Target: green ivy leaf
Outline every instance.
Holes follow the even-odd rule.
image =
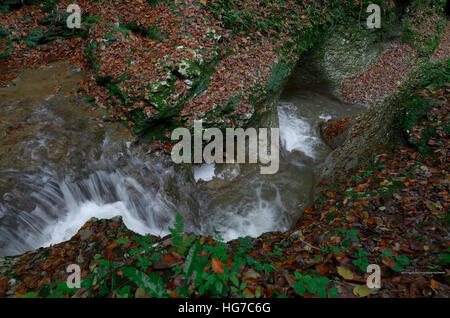
[[[441,260],[440,259],[440,264],[449,264],[450,262],[450,254],[446,253],[442,253],[444,254],[439,254],[439,256]]]
[[[120,244],[124,244],[128,242],[129,240],[126,238],[122,237],[118,239],[117,238],[117,242]]]
[[[236,275],[237,274],[231,274],[230,277],[231,282],[237,287],[239,287],[239,281]]]
[[[215,283],[215,287],[217,292],[218,292],[219,295],[222,294],[223,287],[223,283],[219,280],[218,279]]]
[[[410,261],[408,257],[403,255],[399,256],[398,255],[395,259],[398,264],[403,265],[409,265],[410,263]]]
[[[297,281],[298,282],[294,282],[293,286],[296,293],[302,296],[303,296],[306,290],[303,282]]]
[[[319,286],[317,293],[317,296],[320,298],[327,298],[327,294],[326,291],[325,286]]]
[[[328,291],[328,293],[331,298],[335,298],[338,297],[338,293],[339,295],[337,288],[335,287],[331,287]]]
[[[312,279],[307,283],[306,287],[308,292],[313,294],[316,293],[320,285],[318,280],[316,279]]]

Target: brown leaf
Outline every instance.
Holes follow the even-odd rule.
[[[213,258],[211,262],[213,271],[217,274],[222,274],[224,272],[223,267],[223,265],[221,261],[217,259]]]
[[[396,267],[396,263],[395,260],[388,258],[389,257],[385,257],[382,259],[382,263],[392,268],[395,268]]]

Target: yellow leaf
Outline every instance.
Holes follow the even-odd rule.
[[[338,274],[342,277],[347,280],[352,280],[353,278],[353,274],[351,270],[342,266],[338,266],[340,267],[337,267]]]
[[[432,279],[430,281],[430,285],[435,289],[439,289],[439,283],[436,281]]]
[[[369,288],[365,285],[358,285],[354,287],[353,292],[356,296],[361,297],[367,297],[371,292]]]
[[[150,298],[150,296],[144,291],[145,290],[139,287],[136,291],[135,294],[135,298]]]

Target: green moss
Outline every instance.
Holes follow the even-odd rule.
[[[44,31],[40,28],[35,28],[30,31],[27,36],[23,38],[24,43],[28,46],[28,47],[33,48],[37,47],[38,43],[41,41],[44,36]]]
[[[2,40],[7,37],[10,33],[10,31],[2,28],[1,26],[0,28],[0,40]]]
[[[275,93],[281,90],[285,82],[285,81],[289,76],[291,72],[291,67],[287,64],[282,61],[279,62],[272,67],[272,72],[266,83],[265,90],[269,93]]]
[[[420,16],[416,20],[406,19],[402,36],[402,41],[412,46],[413,46],[421,57],[429,57],[436,49],[439,45],[440,39],[445,29],[445,18],[443,17],[444,13],[445,3],[442,1],[434,0],[432,1],[419,1],[415,2],[412,11],[412,12]],[[437,16],[440,17],[434,27],[432,34],[427,36],[426,40],[422,39],[423,35],[411,29],[411,24],[414,24],[416,29],[420,29],[423,23],[427,22],[429,19],[433,19]]]
[[[159,40],[163,39],[162,32],[157,26],[153,24],[145,32],[147,37],[152,39],[155,40]]]
[[[201,75],[201,70],[199,66],[194,62],[187,59],[183,59],[183,60],[178,66],[177,71],[181,76],[181,77],[185,79],[194,80],[199,76]]]
[[[200,67],[200,75],[195,78],[191,87],[190,94],[187,99],[189,100],[194,98],[198,96],[208,89],[211,81],[211,76],[215,71],[215,66],[227,55],[223,56],[222,57],[219,53],[214,59],[207,63],[202,64]]]
[[[444,61],[440,61],[433,63],[429,63],[424,65],[411,75],[411,79],[407,84],[404,89],[397,94],[396,100],[394,106],[398,108],[399,112],[395,126],[402,136],[406,136],[406,141],[416,146],[422,152],[428,152],[432,149],[427,145],[428,140],[433,137],[437,137],[437,128],[441,123],[435,122],[433,118],[429,118],[428,113],[432,107],[439,107],[438,102],[433,99],[424,97],[423,94],[418,94],[424,89],[432,94],[432,92],[438,90],[447,86],[450,81],[450,60]],[[413,138],[410,135],[412,129],[419,124],[423,126],[423,130],[419,139]],[[444,129],[448,129],[448,125],[444,125]]]

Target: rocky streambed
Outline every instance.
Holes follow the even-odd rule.
[[[120,215],[128,228],[141,234],[166,235],[177,211],[183,215],[187,231],[205,235],[212,234],[217,229],[226,240],[249,235],[255,237],[265,232],[276,230],[287,230],[301,216],[301,212],[311,203],[316,173],[331,150],[320,138],[319,122],[349,116],[363,111],[363,107],[343,103],[327,92],[324,85],[317,90],[305,89],[299,81],[288,83],[271,115],[266,121],[280,124],[281,160],[279,173],[272,175],[260,175],[258,164],[210,164],[177,166],[172,163],[169,156],[152,152],[148,144],[132,138],[127,128],[117,123],[108,122],[102,109],[93,110],[76,92],[76,83],[81,77],[81,72],[65,63],[57,63],[46,68],[24,71],[12,87],[0,89],[1,101],[0,123],[4,128],[1,142],[4,150],[0,159],[0,197],[0,247],[1,255],[13,255],[70,239],[89,218],[109,218]]]

